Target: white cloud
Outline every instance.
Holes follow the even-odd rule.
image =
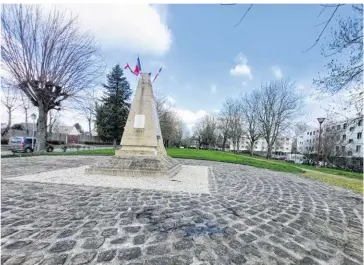
[[[283,77],[283,74],[281,70],[278,66],[272,66],[272,68],[271,68],[273,73],[275,77],[279,79]]]
[[[58,7],[69,9],[75,15],[79,16],[81,25],[86,29],[89,29],[100,43],[108,47],[117,48],[122,48],[133,52],[140,53],[158,55],[162,55],[169,51],[172,41],[172,31],[168,28],[167,21],[167,8],[140,3],[136,4],[116,3],[99,3],[77,4],[57,4]],[[48,10],[55,5],[48,4],[43,4]]]
[[[175,108],[175,110],[182,119],[186,125],[190,132],[192,132],[195,124],[198,120],[208,114],[206,111],[202,110],[195,111],[191,111],[186,109],[181,109]]]
[[[234,68],[230,69],[230,74],[235,76],[239,76],[239,75],[243,76],[247,76],[250,79],[254,78],[253,77],[250,66],[248,66],[248,61],[245,55],[241,53],[239,53],[236,59],[236,60],[238,63]]]
[[[202,110],[194,111],[196,112],[185,109],[181,109],[175,108],[175,110],[182,119],[187,125],[193,125],[197,122],[196,121],[208,114],[206,111]]]
[[[212,84],[210,90],[212,94],[215,94],[217,91],[217,86],[213,84],[213,86]]]

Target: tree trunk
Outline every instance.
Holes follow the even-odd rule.
[[[253,156],[254,152],[254,143],[255,142],[251,141],[250,148],[250,155]]]
[[[89,140],[91,143],[92,138],[91,131],[91,121],[89,118],[88,122],[89,128]]]
[[[28,108],[24,108],[25,113],[25,117],[26,129],[26,135],[29,136],[28,120]]]
[[[11,127],[12,113],[12,112],[11,108],[8,108],[8,126],[9,130]]]
[[[225,150],[225,146],[227,139],[226,134],[223,138],[222,148],[224,152]]]
[[[271,159],[272,155],[272,145],[270,144],[268,144],[267,155],[267,159]]]
[[[47,113],[48,111],[46,110],[44,105],[43,102],[38,102],[38,119],[37,130],[36,145],[36,149],[35,147],[36,152],[40,152],[45,151],[46,138],[47,126]]]

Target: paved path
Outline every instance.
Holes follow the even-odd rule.
[[[16,159],[2,159],[2,240],[1,264],[121,264],[134,265],[235,264],[362,264],[362,206],[362,198],[352,192],[298,176],[238,165],[204,161],[180,160],[186,164],[210,166],[213,173],[209,180],[211,195],[205,195],[149,190],[121,189],[12,181],[12,177],[64,167],[74,167],[87,164],[102,158],[92,157],[29,157]]]

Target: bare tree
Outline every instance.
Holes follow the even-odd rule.
[[[186,125],[181,118],[177,116],[176,125],[174,132],[173,140],[173,144],[178,147],[179,147],[182,145],[182,141],[187,135],[187,129]]]
[[[201,148],[203,136],[204,130],[203,120],[201,119],[195,123],[193,130],[193,136],[198,143],[198,149],[200,149]]]
[[[157,112],[160,124],[161,131],[165,147],[168,147],[175,134],[176,127],[178,116],[176,112],[172,107],[169,101],[168,102],[168,98],[160,93],[156,92],[155,95],[155,100]]]
[[[255,141],[256,143],[258,140],[261,136],[261,129],[259,125],[258,120],[257,114],[259,107],[259,99],[256,94],[252,93],[244,95],[241,99],[246,128],[246,132],[245,133],[249,141],[250,145],[250,151],[251,157],[253,154]]]
[[[96,115],[96,107],[99,100],[96,95],[96,92],[93,88],[91,91],[87,91],[82,97],[79,103],[77,108],[80,114],[87,120],[88,124],[89,137],[89,141],[91,141],[92,137],[91,130],[92,132],[92,123],[95,119]]]
[[[353,15],[349,17],[339,19],[337,29],[334,29],[332,35],[332,41],[322,49],[322,56],[327,57],[338,56],[342,54],[348,55],[347,62],[343,63],[336,59],[331,60],[329,64],[325,65],[328,71],[328,75],[314,80],[314,84],[318,86],[321,90],[332,94],[346,89],[351,90],[360,90],[358,96],[353,98],[355,100],[362,99],[363,89],[363,8],[363,4],[352,5]],[[341,5],[336,5],[336,9]]]
[[[16,5],[11,4],[2,6],[1,20],[2,26],[1,36],[2,36],[1,48],[2,62],[6,71],[14,82],[15,87],[25,93],[34,106],[38,107],[37,142],[35,151],[45,151],[45,146],[47,123],[47,113],[53,109],[59,110],[63,101],[72,98],[80,91],[89,88],[91,84],[101,73],[100,69],[99,50],[92,37],[78,29],[77,19],[55,9],[47,14],[41,9],[40,5]]]
[[[275,80],[261,86],[260,90],[254,90],[253,94],[257,99],[259,103],[259,106],[257,110],[257,118],[260,124],[262,135],[265,139],[267,143],[267,158],[271,158],[273,146],[279,134],[287,128],[291,124],[301,105],[300,96],[295,91],[295,84],[288,79],[284,78],[283,79]]]
[[[21,104],[24,110],[25,119],[26,129],[26,135],[29,136],[28,119],[29,115],[28,112],[31,106],[31,103],[26,95],[21,91],[20,90],[20,94]]]
[[[243,109],[242,102],[240,99],[236,99],[230,98],[225,102],[226,104],[228,109],[230,109],[229,122],[230,134],[233,144],[233,145],[238,153],[239,153],[240,141],[244,133],[244,113]]]
[[[211,115],[205,115],[203,118],[203,132],[202,137],[203,135],[202,142],[207,146],[205,147],[211,148],[215,146],[217,138],[217,120],[215,116],[210,114]]]
[[[230,116],[232,115],[232,111],[231,104],[229,104],[229,98],[228,100],[224,102],[222,107],[218,114],[217,123],[217,127],[219,130],[221,134],[222,138],[222,147],[224,151],[226,143],[230,136]]]
[[[2,136],[6,135],[10,128],[11,128],[12,122],[12,114],[18,104],[17,100],[16,91],[10,86],[3,83],[5,82],[2,82],[2,94],[1,101],[2,103],[5,107],[8,114],[8,121],[7,126],[3,132],[2,130]]]
[[[58,110],[54,110],[54,109],[48,112],[49,121],[47,122],[48,126],[48,132],[47,136],[48,140],[51,139],[53,131],[53,129],[55,125],[58,121],[60,117],[60,112]]]

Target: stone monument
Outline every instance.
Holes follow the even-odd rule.
[[[180,163],[168,156],[163,144],[163,140],[160,127],[152,85],[150,78],[150,73],[143,73],[140,77],[135,95],[132,102],[131,107],[121,140],[121,148],[115,151],[115,156],[110,158],[105,161],[101,161],[86,169],[86,174],[98,174],[124,176],[166,176],[171,177],[178,173],[181,167]]]

